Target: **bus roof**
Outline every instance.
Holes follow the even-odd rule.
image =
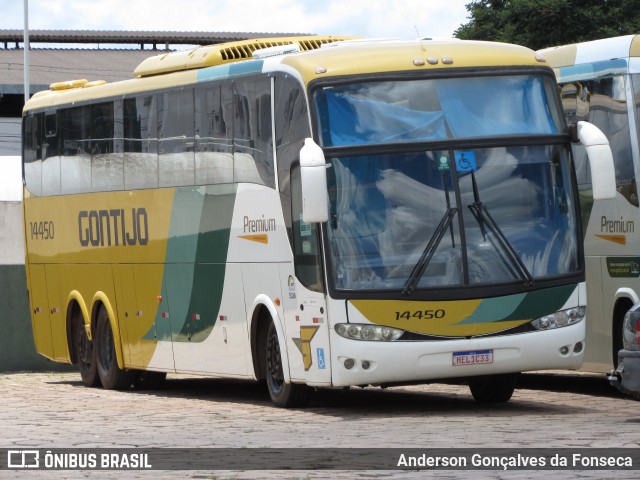
[[[597,62],[609,61],[617,59],[628,59],[634,57],[640,57],[640,35],[627,35],[622,36],[547,48],[538,51],[549,63],[554,68],[558,68],[584,64],[589,64]]]
[[[472,67],[530,66],[545,65],[544,60],[534,52],[524,47],[502,43],[452,40],[442,41],[422,40],[406,41],[363,39],[352,37],[317,37],[290,37],[249,40],[198,48],[187,52],[177,52],[154,56],[142,62],[135,70],[136,78],[112,83],[97,81],[77,80],[52,84],[50,90],[37,93],[25,106],[25,111],[72,103],[194,83],[208,79],[261,71],[265,65],[271,71],[295,69],[306,83],[318,78],[382,72]],[[253,51],[297,42],[300,52],[257,60],[253,56]]]

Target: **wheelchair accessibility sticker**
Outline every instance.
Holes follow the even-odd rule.
[[[324,350],[323,348],[317,348],[317,352],[318,368],[321,369],[326,369],[325,357]]]
[[[473,172],[477,171],[476,159],[474,151],[455,151],[456,172]]]

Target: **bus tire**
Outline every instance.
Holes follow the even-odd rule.
[[[112,390],[120,390],[129,388],[133,383],[136,372],[123,370],[118,366],[113,333],[106,308],[102,305],[98,314],[95,339],[94,338],[97,362],[97,368],[100,380],[104,388]]]
[[[101,382],[97,369],[96,352],[92,341],[88,339],[85,327],[84,319],[80,311],[77,309],[73,316],[72,322],[73,336],[73,343],[75,350],[75,354],[83,385],[90,387],[101,387]]]
[[[612,345],[612,361],[613,369],[617,368],[619,363],[618,352],[623,348],[624,328],[624,318],[628,310],[633,307],[633,302],[627,298],[621,298],[616,304],[614,309],[613,318],[611,343]]]
[[[277,407],[286,408],[293,408],[306,406],[309,400],[311,391],[309,387],[305,385],[285,382],[283,372],[282,361],[277,332],[273,321],[270,321],[266,338],[266,356],[265,360],[266,372],[266,381],[267,387],[271,400]]]
[[[474,399],[479,403],[501,403],[509,401],[514,392],[518,377],[518,374],[508,374],[490,375],[477,380],[473,380],[469,381],[469,387]]]

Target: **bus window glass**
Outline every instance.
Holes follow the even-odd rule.
[[[159,186],[176,186],[193,185],[195,180],[194,148],[195,144],[194,103],[194,93],[192,89],[168,92],[161,94],[158,106],[158,141],[159,163]]]
[[[114,129],[115,123],[113,102],[105,102],[91,106],[91,137],[92,191],[108,191],[124,189],[124,170],[122,153],[115,154],[115,138]]]
[[[231,109],[232,109],[230,84],[226,83],[217,83],[206,87],[204,91],[198,92],[197,98],[202,99],[196,104],[197,144],[195,157],[196,167],[196,184],[216,184],[233,182],[233,157]]]
[[[42,195],[42,159],[41,161],[42,148],[41,148],[44,137],[43,127],[44,115],[40,113],[35,115],[29,114],[24,119],[24,129],[23,133],[24,143],[23,155],[24,163],[24,173],[26,188],[34,195]]]
[[[234,112],[233,134],[234,140],[234,182],[245,182],[262,184],[273,187],[275,185],[271,137],[271,96],[270,79],[266,78],[250,79],[233,82]]]
[[[157,138],[155,138],[155,130],[154,96],[150,95],[124,99],[124,161],[125,189],[158,188],[158,171]]]
[[[62,193],[81,193],[90,192],[92,188],[91,177],[90,130],[90,106],[59,110],[62,145],[61,174],[61,187]]]
[[[588,103],[588,115],[587,120],[597,126],[606,136],[609,141],[612,151],[615,168],[617,190],[632,204],[638,207],[638,201],[632,157],[632,151],[625,90],[625,76],[617,75],[578,82],[578,89],[582,92],[581,98]],[[574,146],[574,155],[578,182],[582,190],[589,190],[591,183],[590,171],[585,149],[579,144]],[[590,205],[585,205],[588,211]]]
[[[279,187],[282,192],[289,193],[290,187],[289,178],[291,166],[298,158],[300,150],[304,143],[304,139],[311,136],[308,118],[308,110],[304,93],[299,83],[290,77],[275,77],[275,134],[276,154],[278,162]]]
[[[551,78],[523,75],[514,76],[400,81],[365,82],[317,89],[314,95],[318,111],[322,142],[324,147],[356,145],[375,143],[402,143],[459,138],[469,138],[502,135],[545,134],[555,134],[565,129],[559,109],[551,108],[547,98],[556,87]]]
[[[491,148],[468,150],[441,150],[338,157],[331,160],[328,176],[330,194],[329,249],[334,284],[337,289],[350,290],[404,289],[413,283],[413,288],[436,288],[528,281],[534,278],[548,278],[574,274],[581,268],[578,245],[575,240],[576,226],[569,157],[564,150],[551,146],[538,145],[529,147]],[[412,280],[413,271],[419,266],[422,272]]]
[[[43,148],[42,177],[42,195],[59,195],[61,182],[60,171],[60,158],[58,122],[58,115],[55,113],[47,113],[45,116],[45,133],[46,139]]]
[[[300,176],[300,169],[297,165],[291,172],[292,194],[293,248],[296,278],[309,290],[323,292],[323,287],[321,261],[317,227],[318,223],[307,223],[302,220],[302,198]]]

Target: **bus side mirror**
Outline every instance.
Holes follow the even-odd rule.
[[[303,221],[308,223],[317,222],[326,222],[328,219],[328,197],[326,167],[326,163],[323,151],[311,138],[306,138],[304,145],[301,149],[300,154],[300,160],[302,199],[302,216]]]
[[[611,149],[608,141],[603,132],[594,125],[588,122],[581,121],[577,123],[577,137],[586,149],[591,171],[592,186],[593,196],[594,200],[603,200],[616,198],[616,190],[615,169]]]

